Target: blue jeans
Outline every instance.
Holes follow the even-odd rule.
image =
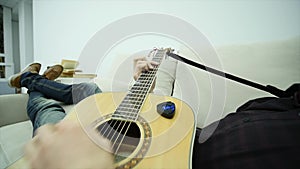
[[[63,119],[66,115],[64,110],[57,101],[62,102],[66,104],[75,104],[79,102],[83,99],[91,95],[102,92],[97,85],[93,83],[83,83],[68,85],[49,80],[38,74],[27,72],[21,75],[21,86],[28,89],[29,98],[27,106],[27,112],[30,119],[33,125],[34,131],[39,127],[45,124],[50,123],[56,123]]]

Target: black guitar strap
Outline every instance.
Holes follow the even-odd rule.
[[[265,91],[275,96],[280,97],[288,97],[293,96],[295,91],[290,89],[293,88],[294,90],[295,86],[295,85],[289,88],[285,91],[282,90],[270,85],[266,85],[266,86],[259,84],[255,82],[250,81],[246,79],[241,78],[231,74],[223,72],[207,66],[195,62],[178,55],[171,52],[168,52],[167,55],[175,59],[185,63],[187,64],[203,70],[209,72],[223,77],[243,84],[249,86],[253,87],[260,90]]]

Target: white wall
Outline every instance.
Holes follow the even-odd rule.
[[[4,40],[4,45],[5,61],[6,69],[5,76],[6,78],[12,75],[14,71],[14,64],[12,56],[13,56],[12,49],[13,45],[12,36],[12,22],[11,9],[7,7],[3,7],[3,22]]]
[[[269,41],[293,37],[300,34],[300,1],[296,0],[268,0],[262,1],[258,0],[252,1],[243,0],[239,1],[196,1],[191,0],[185,1],[166,1],[162,2],[157,0],[147,1],[148,0],[119,1],[115,0],[109,1],[91,1],[78,0],[74,1],[68,0],[33,0],[33,18],[34,40],[34,60],[42,62],[44,64],[52,64],[60,62],[61,58],[75,59],[79,56],[84,46],[93,35],[107,25],[117,20],[130,15],[148,12],[169,14],[183,19],[193,25],[200,31],[206,35],[213,45],[217,46],[240,43],[249,43],[259,41]],[[124,51],[124,53],[130,52],[130,48],[129,51]]]

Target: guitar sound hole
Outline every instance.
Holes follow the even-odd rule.
[[[97,129],[100,133],[102,135],[110,140],[113,147],[114,153],[115,153],[116,161],[117,162],[121,161],[126,158],[131,154],[133,153],[140,141],[141,133],[139,128],[137,124],[133,122],[124,121],[118,120],[110,120],[106,122],[101,124],[97,127]]]

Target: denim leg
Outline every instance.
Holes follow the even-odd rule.
[[[28,115],[33,124],[34,131],[39,127],[45,124],[50,123],[56,123],[63,119],[66,115],[64,110],[55,100],[63,102],[69,104],[77,103],[83,99],[91,95],[102,92],[96,84],[92,83],[79,83],[81,84],[68,85],[49,80],[38,74],[28,72],[21,75],[21,87],[27,87],[29,95],[29,101],[28,99],[27,109]]]
[[[26,72],[28,73],[24,73],[21,77],[21,86],[23,87],[27,87],[27,88],[29,92],[34,91],[38,91],[42,93],[48,98],[49,98],[69,104],[77,103],[83,99],[91,95],[98,93],[102,92],[101,91],[97,85],[93,83],[84,83],[69,85],[64,84],[49,80],[38,74],[30,73],[32,72]]]
[[[75,104],[79,102],[85,98],[94,94],[100,93],[102,92],[98,86],[94,83],[81,83],[77,84],[73,84],[72,94],[73,98],[73,103],[75,103]]]
[[[42,93],[45,97],[49,98],[66,103],[67,104],[71,104],[73,103],[72,94],[72,85],[68,85],[49,80],[38,74],[33,73],[29,72],[27,72],[21,75],[21,86],[27,88],[29,93],[32,91],[38,91]]]
[[[29,98],[27,106],[27,112],[29,117],[32,122],[34,130],[34,131],[39,127],[45,124],[51,123],[54,124],[58,122],[64,118],[66,114],[65,113],[64,109],[55,101],[51,99],[47,99],[41,92],[35,91],[31,91],[29,94]]]

